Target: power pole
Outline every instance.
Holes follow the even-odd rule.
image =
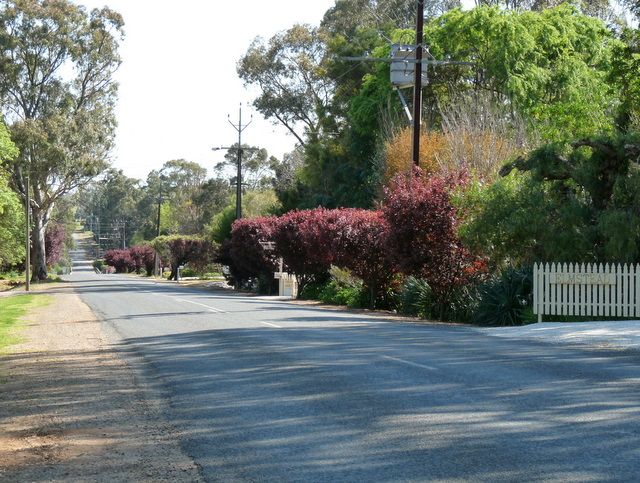
[[[96,258],[99,259],[100,259],[100,249],[101,245],[100,236],[100,220],[98,216],[96,216],[96,220],[97,238],[97,244],[98,242],[97,250],[97,254]]]
[[[412,155],[412,159],[415,166],[419,166],[420,156],[420,139],[421,129],[422,107],[422,71],[423,43],[424,7],[424,0],[417,0],[416,29],[416,40],[415,63],[413,114],[413,132]]]
[[[252,116],[248,123],[244,125],[242,123],[242,103],[240,103],[239,108],[238,124],[236,125],[230,120],[230,116],[228,116],[228,121],[238,133],[237,162],[236,189],[236,219],[242,219],[242,155],[245,150],[250,151],[257,150],[257,148],[242,148],[242,133],[252,122]],[[232,147],[221,147],[211,148],[215,151],[220,150],[227,150],[234,149],[233,145]]]
[[[473,66],[474,62],[427,59],[422,59],[425,48],[423,44],[424,18],[424,0],[416,0],[417,7],[416,12],[416,34],[415,59],[409,55],[406,48],[414,46],[406,45],[392,45],[392,55],[388,58],[380,58],[364,56],[353,56],[337,57],[341,60],[363,62],[386,62],[391,64],[391,83],[399,96],[405,111],[413,128],[412,149],[412,160],[415,166],[419,166],[421,124],[422,116],[422,83],[423,65],[429,66],[464,65]],[[413,87],[413,117],[399,89]],[[413,81],[408,82],[403,73],[408,71],[407,64],[414,64]],[[401,47],[398,51],[401,55],[394,55],[393,46]],[[394,77],[394,65],[396,65],[395,73],[400,75]],[[405,76],[410,77],[409,72]]]
[[[156,238],[160,236],[160,232],[161,210],[161,206],[163,199],[160,195],[157,200],[158,204],[157,217]],[[160,261],[157,250],[154,250],[155,253],[154,258],[154,265],[156,276],[161,276],[162,274],[160,270]]]
[[[237,167],[236,190],[236,219],[242,219],[242,205],[241,201],[242,195],[242,156],[243,152],[242,145],[242,132],[252,123],[252,118],[246,125],[242,126],[242,103],[240,103],[239,108],[238,124],[236,126],[229,118],[228,121],[238,133]]]

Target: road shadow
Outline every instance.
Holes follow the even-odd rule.
[[[153,381],[161,382],[171,397],[170,418],[182,429],[186,450],[197,459],[206,474],[221,480],[324,481],[410,481],[443,480],[503,481],[580,480],[613,481],[634,480],[638,473],[640,418],[637,356],[553,348],[543,344],[520,344],[502,340],[478,343],[477,333],[456,331],[457,338],[408,328],[401,333],[389,325],[376,327],[374,342],[371,328],[349,326],[331,331],[321,328],[226,329],[129,339],[115,350],[144,355]]]

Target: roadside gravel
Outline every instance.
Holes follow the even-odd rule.
[[[201,481],[199,470],[192,460],[183,453],[177,441],[177,431],[164,417],[162,393],[153,384],[137,375],[117,348],[111,347],[99,321],[67,284],[43,286],[44,292],[52,296],[52,304],[34,310],[26,317],[20,334],[24,342],[11,348],[11,354],[0,356],[0,481]]]

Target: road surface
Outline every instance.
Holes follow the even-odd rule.
[[[595,351],[514,339],[492,337],[469,327],[409,323],[222,292],[203,292],[121,275],[95,275],[87,263],[77,262],[74,273],[69,277],[81,297],[100,318],[118,350],[132,355],[150,380],[161,383],[167,395],[169,419],[178,427],[182,448],[194,459],[207,481],[616,481],[640,481],[640,357],[637,353]]]

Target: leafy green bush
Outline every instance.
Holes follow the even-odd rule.
[[[0,273],[0,280],[16,280],[20,279],[25,275],[15,270],[14,270],[9,271]]]
[[[480,289],[481,299],[473,321],[479,325],[496,326],[506,326],[521,325],[528,319],[527,310],[532,304],[532,273],[530,269],[521,269],[507,268],[500,274],[484,284]]]
[[[369,302],[369,296],[362,283],[354,286],[346,285],[341,285],[335,280],[331,280],[325,284],[319,295],[319,299],[323,302],[328,304],[343,305],[356,308],[367,307]]]
[[[189,267],[185,267],[184,269],[180,271],[180,276],[183,277],[194,277],[198,276],[198,274],[194,269]]]
[[[331,277],[328,281],[322,282],[310,283],[305,286],[299,298],[311,300],[319,300],[326,304],[345,305],[355,308],[369,307],[369,293],[362,281],[362,280],[352,275],[349,271],[332,266],[329,273]]]

